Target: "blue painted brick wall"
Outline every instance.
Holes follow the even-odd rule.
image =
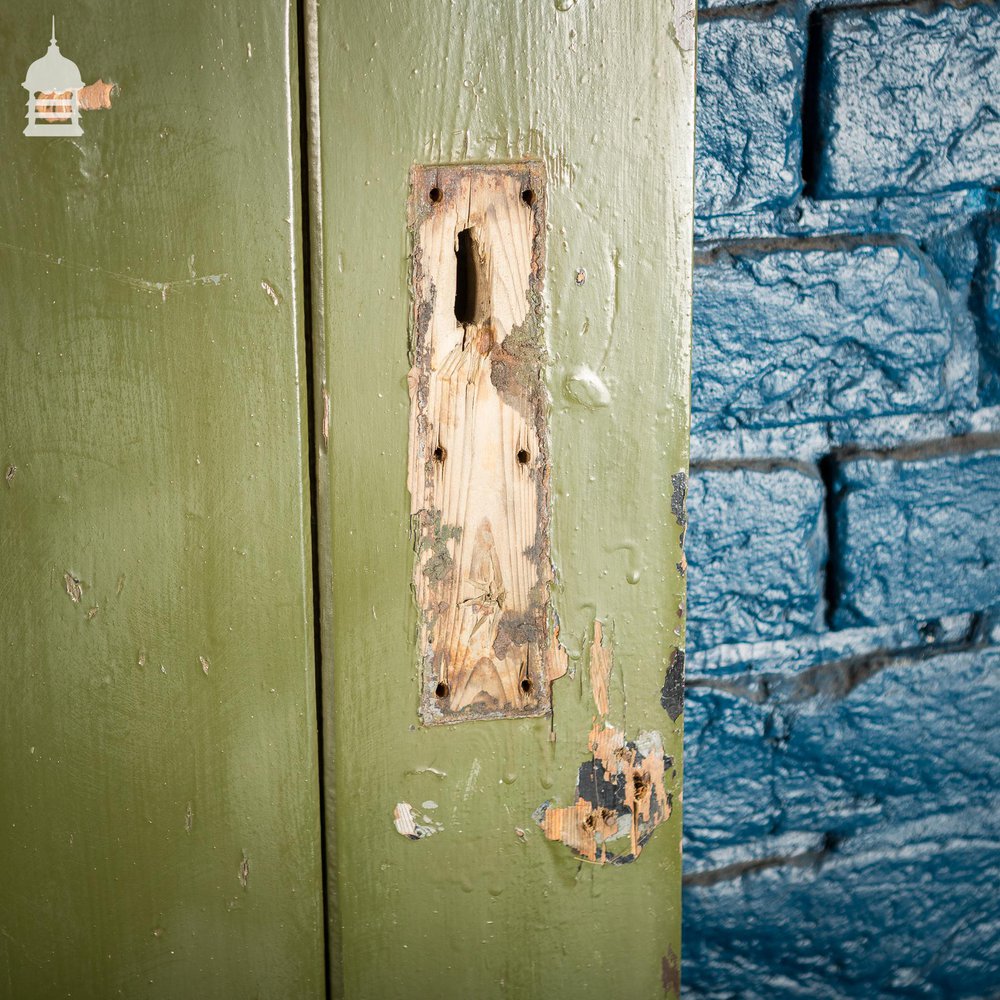
[[[997,785],[1000,745],[1000,109],[1000,4],[874,4],[844,0],[700,0],[692,456],[687,551],[689,580],[685,792],[685,995],[695,997],[988,997],[1000,995],[1000,808]]]
[[[836,584],[834,623],[841,625],[874,625],[916,616],[928,619],[961,612],[975,612],[994,604],[1000,596],[1000,451],[983,451],[904,461],[859,457],[838,465],[834,487],[836,535],[841,541],[834,562]]]
[[[699,335],[693,343],[693,432],[739,426],[764,427],[944,410],[969,404],[977,391],[979,363],[973,325],[957,315],[939,269],[914,245],[905,240],[899,245],[857,245],[844,248],[741,250],[721,252],[697,274],[694,293]]]
[[[699,570],[689,577],[687,643],[690,651],[708,648],[723,643],[815,632],[823,622],[823,571],[827,542],[823,485],[816,471],[787,468],[764,472],[753,469],[717,470],[694,468],[689,484],[688,509],[697,513],[689,523],[686,542],[687,561]]]
[[[943,190],[952,187],[988,186],[1000,180],[1000,120],[995,99],[1000,89],[1000,52],[998,48],[996,11],[985,3],[960,9],[946,5],[932,12],[905,8],[836,12],[825,19],[819,108],[822,130],[818,189],[823,196]]]
[[[757,207],[774,207],[791,203],[801,190],[801,83],[804,69],[805,41],[802,19],[794,10],[781,9],[762,20],[728,18],[704,22],[700,30],[701,50],[699,60],[698,97],[701,107],[713,107],[714,113],[701,119],[696,136],[696,208],[699,214],[722,214],[745,211]]]

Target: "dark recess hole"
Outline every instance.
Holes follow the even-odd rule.
[[[429,192],[429,197],[432,202],[436,203],[441,201],[442,195],[441,190],[437,187],[432,187]]]
[[[527,678],[523,678],[520,682],[520,687],[523,693],[529,693],[532,688],[532,684],[531,680]]]
[[[529,188],[522,191],[522,199],[526,205],[530,206],[534,204],[535,198],[535,192]]]
[[[804,197],[814,198],[819,177],[822,149],[821,91],[820,82],[824,46],[822,17],[820,13],[814,12],[809,15],[807,26],[807,45],[803,85],[801,118],[802,140],[802,160],[801,169]]]
[[[433,451],[433,456],[436,462],[443,462],[446,456],[446,452],[444,448],[439,444]]]
[[[840,593],[839,568],[840,561],[839,540],[837,528],[838,503],[837,486],[837,461],[835,456],[831,454],[823,457],[818,463],[820,476],[824,489],[824,498],[827,538],[827,559],[825,564],[823,585],[825,602],[825,610],[824,615],[827,628],[832,629],[834,620],[838,607]]]
[[[459,323],[465,325],[475,323],[478,288],[478,274],[476,262],[476,249],[471,228],[459,232],[456,254],[457,261],[456,282],[455,315]]]
[[[523,465],[528,463],[530,457],[528,451],[522,448],[517,453],[517,461]]]
[[[440,681],[435,688],[435,694],[437,697],[442,699],[448,696],[450,689],[449,685],[444,681]]]

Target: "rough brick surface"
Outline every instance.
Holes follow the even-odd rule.
[[[1000,767],[1000,730],[995,709],[1000,692],[1000,651],[979,650],[889,665],[839,700],[755,704],[714,691],[696,690],[688,701],[685,779],[685,822],[689,867],[718,869],[740,858],[765,862],[755,870],[729,869],[716,884],[687,885],[684,902],[686,994],[692,997],[788,998],[913,996],[932,997],[986,997],[1000,980],[1000,896],[987,890],[1000,876],[1000,802],[994,777]]]
[[[930,13],[903,7],[829,14],[824,23],[825,44],[820,85],[821,156],[817,193],[822,197],[936,190],[996,183],[1000,176],[1000,116],[995,99],[1000,89],[1000,4],[982,2],[962,9],[945,5]]]
[[[722,18],[700,23],[698,43],[698,115],[696,145],[696,212],[700,215],[742,212],[762,206],[777,206],[791,202],[801,188],[801,90],[804,62],[805,36],[800,16],[785,8],[764,19]]]
[[[1000,450],[904,462],[860,459],[843,464],[837,472],[835,512],[837,545],[835,562],[840,590],[834,620],[837,625],[873,624],[985,609],[1000,602]]]
[[[765,472],[742,469],[730,471],[695,471],[690,480],[688,498],[689,524],[686,545],[689,574],[687,643],[694,650],[733,640],[794,635],[822,628],[822,568],[827,554],[823,486],[817,475],[787,468]]]
[[[694,433],[743,427],[770,427],[820,421],[936,411],[972,403],[977,385],[978,357],[971,320],[957,312],[938,270],[910,243],[880,246],[858,245],[841,250],[797,250],[724,254],[695,273],[692,404]]]
[[[695,274],[692,455],[698,460],[690,487],[688,678],[685,718],[685,811],[684,992],[688,998],[795,1000],[900,997],[1000,997],[1000,805],[995,776],[1000,770],[1000,691],[1000,358],[1000,3],[801,0],[789,5],[741,0],[701,0],[695,232],[700,254]],[[827,560],[826,510],[832,511],[832,559]]]

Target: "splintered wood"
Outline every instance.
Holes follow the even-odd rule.
[[[609,680],[614,664],[612,647],[606,644],[602,622],[596,620],[589,660],[592,693],[597,713],[588,737],[588,747],[591,757],[579,767],[573,805],[557,807],[550,800],[538,808],[533,816],[548,839],[565,843],[581,859],[598,864],[625,864],[637,858],[657,827],[671,816],[672,800],[666,786],[666,772],[673,767],[673,759],[664,753],[662,736],[656,732],[640,732],[636,740],[626,740],[624,732],[605,721],[609,708]]]
[[[575,805],[558,808],[546,803],[535,816],[547,839],[562,841],[583,859],[596,863],[627,863],[637,858],[655,829],[671,815],[671,799],[665,784],[665,769],[672,762],[664,755],[661,735],[655,732],[642,732],[635,741],[626,741],[624,734],[612,725],[595,722],[589,735],[589,748],[594,757],[581,766],[578,776]]]
[[[421,712],[424,723],[542,715],[550,709],[550,683],[566,669],[550,605],[549,466],[540,314],[544,253],[544,180],[541,163],[412,168],[409,214],[413,237],[412,277],[413,313],[408,482],[416,556],[413,583],[419,614],[419,652],[423,673]]]

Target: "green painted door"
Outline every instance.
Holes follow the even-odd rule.
[[[614,997],[678,994],[685,495],[687,460],[693,132],[693,12],[681,3],[612,5],[595,0],[303,1],[78,3],[51,11],[17,0],[0,26],[4,70],[0,117],[0,667],[0,998],[570,997],[592,989]],[[455,676],[425,649],[417,611],[423,574],[445,582],[464,559],[460,530],[420,504],[412,470],[434,477],[447,449],[434,449],[418,405],[423,300],[461,321],[497,389],[500,419],[530,428],[498,465],[480,457],[475,476],[529,477],[531,502],[505,534],[538,542],[466,565],[479,590],[447,613],[470,623],[464,638],[516,664],[510,648],[530,650],[521,672],[491,686],[462,674],[463,694],[487,707],[458,723]],[[474,164],[513,172],[483,200],[460,204]],[[507,558],[529,565],[532,619],[517,617]],[[477,292],[455,291],[462,245],[478,247]],[[59,52],[80,73],[49,60],[52,13]],[[464,501],[471,535],[493,539]],[[442,272],[420,270],[428,247]],[[504,273],[525,279],[510,295]]]
[[[684,504],[687,465],[693,136],[694,13],[683,4],[534,0],[422,3],[310,4],[313,137],[314,271],[318,420],[328,411],[329,445],[318,456],[317,483],[333,992],[354,998],[676,996],[679,976]],[[552,599],[570,672],[552,683],[552,714],[430,726],[421,723],[421,695],[453,710],[454,684],[421,674],[417,611],[410,587],[421,571],[443,578],[461,561],[460,525],[444,523],[406,488],[412,387],[418,404],[427,349],[425,333],[461,319],[455,274],[466,232],[495,232],[492,210],[477,216],[475,183],[466,205],[461,171],[441,171],[432,185],[434,164],[525,162],[545,176],[544,219],[516,205],[501,209],[530,233],[505,259],[479,261],[498,318],[499,271],[526,256],[532,226],[540,227],[544,254],[532,254],[531,324],[520,326],[521,342],[538,348],[548,394]],[[428,479],[470,443],[443,440],[416,463]],[[627,779],[650,809],[632,839],[622,804]],[[491,629],[483,592],[457,595],[477,611],[467,631]],[[483,591],[509,599],[512,587],[497,570]],[[429,404],[417,417],[417,436],[430,435]],[[518,340],[497,321],[490,337]],[[466,481],[458,506],[477,493]],[[605,643],[591,648],[597,621]]]
[[[0,996],[13,1000],[215,997],[323,997],[323,927],[307,455],[294,5],[265,0],[230,6],[195,2],[78,2],[53,8],[11,0],[0,23],[3,81],[0,114],[0,513]],[[25,71],[48,49],[53,12],[61,56],[75,62],[88,86],[101,78],[119,84],[110,109],[81,112],[82,136],[25,136]]]

